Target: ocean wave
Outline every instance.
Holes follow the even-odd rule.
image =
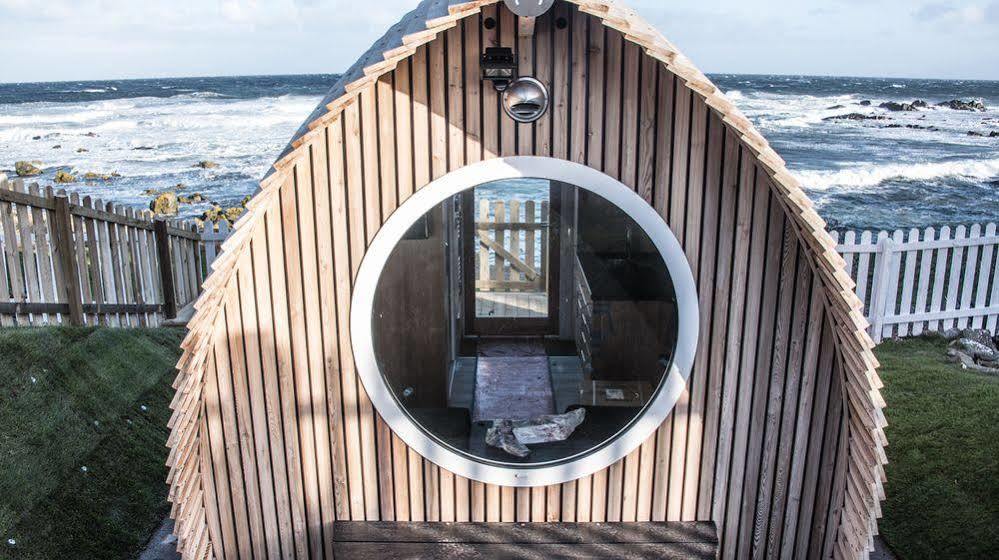
[[[826,170],[807,170],[795,172],[799,179],[806,188],[817,190],[838,189],[854,190],[875,187],[891,180],[912,181],[929,181],[953,178],[984,181],[999,178],[999,159],[979,159],[975,160],[961,160],[916,164],[895,164],[879,165],[865,164],[850,168],[832,171]]]
[[[217,92],[211,91],[195,91],[188,93],[183,93],[174,97],[202,98],[223,98],[228,96]]]
[[[79,124],[105,119],[112,115],[111,111],[100,109],[89,109],[75,112],[44,114],[14,115],[0,115],[0,125],[12,126],[25,125],[38,125],[72,123]]]

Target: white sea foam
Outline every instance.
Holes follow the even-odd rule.
[[[832,171],[826,170],[809,170],[797,171],[796,174],[806,188],[817,190],[837,189],[846,190],[860,190],[877,186],[887,181],[895,180],[908,181],[930,181],[954,178],[983,181],[999,178],[999,158],[979,160],[955,160],[931,163],[875,165],[869,164],[859,164],[854,167]]]
[[[107,184],[74,185],[80,193],[144,205],[149,199],[141,193],[148,188],[169,188],[183,181],[193,192],[201,192],[218,200],[241,197],[250,192],[302,121],[314,108],[321,97],[290,95],[245,99],[234,99],[207,92],[166,97],[144,97],[87,102],[0,104],[0,169],[10,169],[18,160],[39,160],[50,173],[54,168],[69,167],[80,172],[119,172],[123,177]],[[200,160],[212,160],[220,165],[209,172],[191,167]],[[186,212],[198,214],[197,207],[185,207]]]

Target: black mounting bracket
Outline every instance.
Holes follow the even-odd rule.
[[[488,47],[482,57],[481,64],[482,80],[491,82],[496,90],[500,92],[505,91],[508,85],[518,77],[518,66],[515,55],[509,47]]]

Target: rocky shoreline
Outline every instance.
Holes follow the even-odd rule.
[[[184,184],[177,184],[174,188],[165,190],[147,189],[144,194],[152,197],[148,205],[149,210],[157,217],[170,217],[179,215],[181,205],[209,204],[209,208],[194,220],[198,223],[227,221],[231,226],[242,216],[251,197],[246,195],[237,206],[227,206],[214,201],[208,201],[201,193],[177,194],[187,188]],[[43,162],[36,160],[29,161],[24,160],[15,162],[12,175],[22,179],[41,178],[51,173],[51,181],[58,185],[67,185],[81,182],[90,184],[98,182],[111,182],[122,176],[116,172],[100,173],[91,171],[80,173],[68,166],[44,167]],[[195,163],[190,167],[206,170],[220,168],[219,164],[210,160],[202,160]]]
[[[940,109],[969,112],[985,112],[989,109],[981,99],[971,99],[967,100],[955,99],[938,102],[934,104],[922,99],[915,99],[911,102],[903,102],[891,101],[883,102],[875,107],[871,100],[863,100],[855,104],[858,107],[873,108],[865,112],[855,111],[825,117],[821,120],[826,122],[847,121],[872,121],[879,122],[894,121],[893,113],[909,113],[928,112]],[[995,119],[985,118],[981,122],[985,130],[968,130],[966,134],[970,137],[989,138],[999,138],[999,131]],[[882,124],[880,128],[903,128],[935,132],[942,131],[938,126],[911,123],[894,123]],[[828,107],[827,110],[849,109],[848,106],[840,104]],[[920,119],[925,119],[925,114]]]

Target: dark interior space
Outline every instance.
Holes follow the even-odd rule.
[[[597,449],[636,419],[657,392],[675,351],[677,319],[675,292],[666,266],[647,233],[620,208],[599,196],[576,186],[536,182],[532,184],[497,183],[475,188],[461,200],[447,200],[429,212],[395,248],[379,279],[372,318],[375,348],[380,370],[397,401],[420,428],[455,450],[486,462],[530,465],[561,461]],[[516,336],[497,335],[485,318],[513,327]]]

